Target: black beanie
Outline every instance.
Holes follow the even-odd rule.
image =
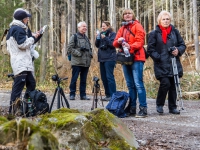
[[[14,13],[14,18],[17,20],[23,20],[24,18],[31,17],[31,15],[22,10],[19,10]]]

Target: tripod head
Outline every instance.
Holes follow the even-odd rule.
[[[58,74],[56,74],[52,76],[52,80],[58,83],[56,84],[59,86],[61,81],[64,80],[68,79],[68,77],[62,78],[59,77]]]
[[[99,93],[100,89],[100,84],[98,83],[99,79],[99,78],[95,76],[93,77],[94,85],[92,93]]]

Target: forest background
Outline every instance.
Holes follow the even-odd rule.
[[[32,15],[29,24],[29,26],[33,32],[39,31],[43,25],[48,25],[48,29],[44,34],[42,38],[38,43],[36,47],[41,56],[35,61],[35,72],[37,83],[37,88],[52,92],[56,85],[51,79],[52,75],[57,73],[61,78],[68,77],[68,80],[62,82],[62,86],[67,93],[69,92],[69,84],[71,77],[71,68],[70,63],[67,59],[66,54],[66,47],[71,35],[77,32],[77,23],[84,20],[88,25],[88,29],[87,34],[92,44],[94,56],[89,72],[87,82],[87,93],[92,93],[94,83],[93,80],[94,75],[100,78],[99,68],[99,64],[97,60],[97,48],[94,46],[96,30],[100,29],[102,21],[106,20],[110,21],[113,28],[116,32],[120,28],[122,20],[121,15],[124,8],[129,8],[133,9],[136,16],[143,26],[146,32],[145,45],[148,41],[148,36],[151,31],[154,30],[157,23],[157,17],[160,11],[165,10],[169,11],[172,15],[172,23],[180,32],[185,41],[187,48],[186,52],[182,57],[182,62],[184,69],[184,75],[181,81],[181,87],[184,99],[200,99],[200,76],[199,72],[200,68],[199,45],[200,17],[200,0],[129,0],[0,0],[0,35],[3,35],[4,31],[9,28],[9,25],[12,20],[13,13],[16,8],[22,7],[28,10]],[[144,71],[144,80],[148,98],[155,98],[157,93],[159,83],[155,78],[153,68],[153,64],[151,58],[148,58],[145,64]],[[1,49],[0,54],[0,89],[11,89],[12,81],[7,82],[7,74],[12,73],[9,60],[9,55],[6,55],[4,50]],[[115,77],[117,84],[117,90],[127,90],[125,81],[122,70],[121,65],[117,64],[115,70]],[[103,86],[100,79],[101,90],[103,94]]]

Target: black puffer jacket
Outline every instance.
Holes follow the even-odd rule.
[[[116,34],[117,33],[113,32],[109,29],[106,31],[104,31],[106,37],[102,39],[96,39],[95,44],[98,49],[98,62],[114,61],[116,61],[116,50],[114,46],[113,47],[113,42],[115,38]],[[103,32],[100,33],[103,34]]]
[[[185,51],[186,47],[184,42],[178,30],[174,28],[175,27],[171,25],[172,27],[171,33],[168,35],[166,44],[163,43],[162,38],[162,32],[159,27],[160,26],[156,26],[156,30],[152,31],[149,35],[148,44],[147,50],[154,62],[154,70],[156,78],[158,79],[162,77],[172,77],[173,75],[173,70],[171,60],[171,56],[169,52],[168,53],[169,48],[175,46],[178,50],[179,51],[178,56],[174,57],[176,58],[177,68],[179,76],[180,77],[184,76],[183,75],[183,71],[182,66],[180,61],[180,57]]]

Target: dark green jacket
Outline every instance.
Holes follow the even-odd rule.
[[[92,53],[92,51],[90,42],[86,35],[83,35],[79,33],[75,34],[77,35],[77,42],[75,43],[74,39],[74,35],[71,36],[69,43],[67,47],[67,53],[68,55],[71,54],[71,65],[74,66],[90,67],[92,56],[93,58]]]

